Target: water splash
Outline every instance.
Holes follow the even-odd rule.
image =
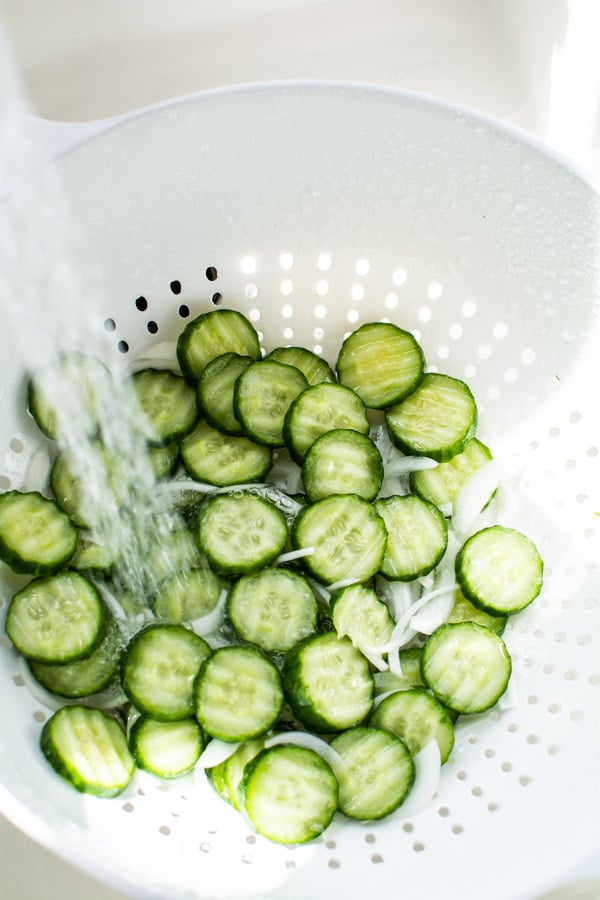
[[[157,587],[156,560],[161,556],[165,539],[179,521],[156,491],[156,481],[148,447],[149,427],[127,379],[123,379],[117,359],[103,329],[99,301],[85,289],[77,258],[77,237],[57,170],[35,139],[34,121],[4,38],[0,32],[0,265],[0,302],[2,306],[4,328],[9,329],[25,373],[43,372],[37,383],[56,415],[55,451],[68,453],[69,465],[86,517],[86,538],[107,548],[114,559],[112,577],[116,595],[126,597],[129,610],[146,611]],[[67,364],[56,364],[65,351],[80,350],[105,362],[84,383],[77,355]],[[95,425],[90,429],[90,409]],[[98,440],[103,450],[97,453]]]

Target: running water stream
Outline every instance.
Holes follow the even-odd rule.
[[[55,410],[60,435],[51,452],[67,451],[88,521],[86,538],[111,550],[115,596],[127,598],[127,607],[145,613],[156,586],[156,561],[162,552],[162,539],[175,527],[177,515],[169,511],[155,490],[155,474],[147,448],[148,424],[108,342],[99,311],[98,296],[91,296],[78,267],[76,234],[56,168],[36,142],[35,121],[28,107],[10,52],[0,29],[0,266],[0,294],[4,327],[9,332],[23,366],[24,376],[43,370],[43,396]],[[77,365],[55,366],[62,352],[75,350],[98,357],[107,365],[93,370],[101,374],[83,382]],[[91,408],[98,428],[89,428]],[[96,452],[98,438],[106,452]],[[47,483],[34,486],[46,493]]]

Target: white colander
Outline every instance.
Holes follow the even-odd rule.
[[[136,896],[158,898],[376,898],[530,899],[600,860],[600,485],[598,450],[600,200],[580,173],[523,137],[469,111],[395,91],[344,84],[294,83],[209,92],[150,109],[127,119],[67,154],[58,164],[80,233],[82,267],[100,287],[107,334],[126,362],[152,342],[172,340],[190,317],[217,304],[242,310],[256,324],[267,348],[284,343],[304,344],[334,361],[342,336],[360,323],[386,317],[416,333],[430,366],[468,380],[480,405],[479,435],[511,469],[505,524],[518,527],[535,540],[546,562],[546,584],[537,602],[510,622],[504,635],[514,663],[513,690],[500,708],[457,725],[456,745],[431,806],[408,818],[401,813],[376,825],[336,821],[321,839],[304,847],[278,847],[252,834],[243,820],[192,777],[166,784],[139,776],[120,798],[109,801],[79,795],[53,774],[38,750],[39,730],[48,713],[23,685],[9,641],[0,638],[0,809],[24,831],[70,862]],[[19,351],[0,330],[0,487],[18,487],[40,439],[24,412]],[[4,615],[12,582],[4,575],[0,614]]]

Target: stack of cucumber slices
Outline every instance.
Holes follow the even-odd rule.
[[[52,767],[78,790],[107,798],[124,791],[138,767],[164,779],[203,769],[216,792],[264,836],[283,845],[306,842],[324,832],[336,814],[361,821],[381,819],[403,806],[413,787],[421,754],[434,747],[439,766],[452,752],[456,719],[490,710],[508,688],[512,660],[501,636],[508,617],[528,606],[541,591],[544,565],[533,542],[521,532],[498,523],[477,527],[478,515],[494,494],[494,484],[480,475],[493,463],[490,451],[477,437],[477,406],[468,385],[452,376],[427,371],[423,351],[412,334],[387,321],[363,324],[344,339],[334,368],[306,347],[279,347],[264,355],[255,326],[237,310],[219,308],[197,316],[180,334],[172,367],[145,368],[129,378],[147,425],[148,460],[155,474],[155,493],[173,512],[173,530],[157,539],[154,588],[145,596],[121,595],[114,574],[120,548],[103,545],[94,532],[88,497],[62,439],[47,371],[29,377],[29,410],[53,448],[48,484],[40,492],[10,490],[0,495],[0,558],[16,572],[30,577],[9,603],[5,629],[36,687],[53,698],[54,711],[41,730],[40,747]],[[94,384],[105,376],[103,364],[81,354],[61,354],[54,365],[73,370],[73,386],[88,397],[83,425],[90,455],[103,461],[111,488],[111,460],[94,400]],[[454,521],[474,480],[478,479],[477,507],[466,531]],[[107,500],[116,511],[128,503],[128,494],[116,486]]]

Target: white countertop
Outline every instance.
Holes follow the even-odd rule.
[[[227,0],[85,0],[0,0],[0,21],[11,45],[31,104],[38,116],[64,122],[83,122],[111,116],[167,98],[225,84],[292,78],[328,78],[392,85],[448,99],[485,112],[514,125],[559,150],[596,176],[600,173],[600,55],[596,49],[600,25],[600,4],[595,0]],[[117,900],[124,895],[94,881],[46,852],[0,817],[0,900],[47,900],[48,896],[71,900]],[[596,888],[572,887],[559,896],[582,900],[600,896]]]

